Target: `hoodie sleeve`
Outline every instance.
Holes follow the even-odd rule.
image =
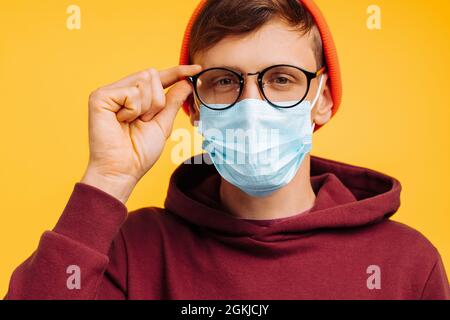
[[[122,235],[119,231],[127,216],[127,208],[122,202],[105,192],[95,187],[81,183],[76,183],[68,202],[58,222],[53,230],[44,232],[40,239],[39,245],[35,252],[14,271],[11,277],[8,293],[4,299],[59,299],[63,300],[74,299],[126,299],[126,254],[125,245]]]
[[[444,265],[440,256],[438,252],[437,259],[428,278],[423,291],[422,296],[422,300],[450,300],[450,288]]]

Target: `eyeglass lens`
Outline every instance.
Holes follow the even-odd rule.
[[[296,68],[288,66],[277,66],[264,73],[262,80],[263,85],[262,89],[266,99],[273,104],[282,107],[287,107],[286,102],[290,102],[289,105],[295,104],[301,101],[306,94],[308,85],[308,79],[305,73]],[[200,75],[197,81],[197,93],[202,103],[209,107],[213,107],[217,104],[224,105],[232,105],[237,101],[240,95],[241,86],[239,77],[234,73],[225,69],[212,69]]]

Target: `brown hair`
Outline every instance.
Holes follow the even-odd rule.
[[[242,35],[257,30],[270,20],[276,17],[280,18],[285,22],[303,35],[312,32],[313,38],[313,48],[319,69],[324,65],[324,57],[321,37],[311,13],[297,0],[207,0],[201,12],[193,25],[191,33],[191,39],[189,45],[189,56],[191,63],[195,54],[210,48],[227,36],[238,35]]]

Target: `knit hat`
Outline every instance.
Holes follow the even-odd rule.
[[[322,38],[325,62],[326,62],[328,78],[328,84],[331,90],[331,94],[333,102],[332,117],[336,114],[341,102],[342,92],[342,86],[340,68],[336,48],[330,30],[323,14],[313,0],[298,0],[311,14],[313,16]],[[180,65],[186,65],[193,64],[189,60],[189,44],[192,27],[208,0],[201,0],[194,11],[187,25],[184,36],[181,50]],[[187,115],[189,113],[189,106],[194,103],[193,97],[192,93],[183,104],[183,108]],[[314,131],[316,131],[322,126],[316,125]]]

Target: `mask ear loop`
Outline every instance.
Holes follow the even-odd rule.
[[[323,82],[323,78],[324,74],[321,74],[320,77],[318,92],[317,92],[316,96],[313,101],[311,105],[311,112],[317,102],[320,96],[322,90]],[[312,127],[312,129],[313,133],[316,125],[314,121]]]

